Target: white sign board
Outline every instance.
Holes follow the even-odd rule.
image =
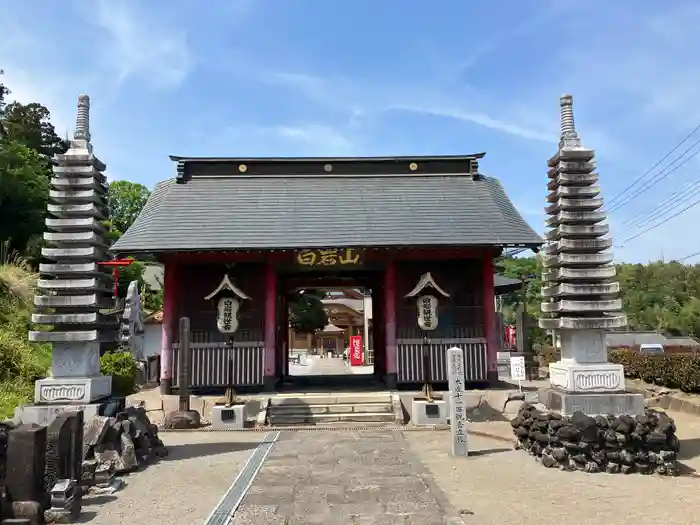
[[[523,381],[526,380],[525,361],[525,356],[516,356],[510,358],[510,368],[511,380]]]
[[[421,330],[430,331],[435,330],[438,325],[438,318],[437,314],[438,300],[434,295],[423,295],[417,298],[418,318],[418,324]]]
[[[464,351],[456,346],[447,350],[447,361],[450,402],[450,420],[452,448],[452,456],[468,456],[467,421],[466,417],[465,388]]]

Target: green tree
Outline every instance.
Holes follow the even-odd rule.
[[[24,250],[29,240],[44,230],[44,220],[49,188],[49,182],[46,176],[47,160],[36,151],[17,141],[0,138],[0,242],[10,238],[14,249]]]
[[[56,154],[64,153],[68,147],[67,142],[57,135],[54,127],[50,120],[50,111],[44,106],[35,102],[27,104],[22,104],[18,102],[12,102],[4,107],[2,120],[6,134],[11,139],[17,141],[49,158]],[[46,176],[50,176],[50,171],[47,169]]]
[[[6,104],[5,101],[5,97],[11,93],[9,89],[3,84],[5,83],[0,82],[0,120],[4,116],[4,112]],[[0,78],[4,74],[4,70],[0,69]]]
[[[109,184],[109,218],[111,228],[121,235],[128,230],[131,225],[136,219],[141,211],[150,195],[150,192],[144,185],[123,180],[119,180]]]
[[[289,309],[290,326],[297,332],[311,334],[313,338],[315,347],[315,334],[324,328],[328,323],[328,317],[322,302],[324,295],[320,292],[313,290],[302,290],[297,293],[293,301],[290,302]]]

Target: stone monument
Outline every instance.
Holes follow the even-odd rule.
[[[119,335],[119,341],[121,345],[129,349],[132,355],[137,362],[144,361],[143,351],[144,343],[144,329],[142,316],[141,303],[138,287],[138,281],[131,281],[128,287]]]
[[[49,342],[52,346],[51,376],[35,383],[35,405],[19,407],[15,416],[24,423],[48,424],[58,411],[68,407],[78,407],[86,410],[86,418],[100,412],[100,403],[111,395],[111,377],[100,375],[100,352],[102,344],[116,344],[119,318],[104,311],[114,306],[110,295],[111,275],[100,268],[98,262],[106,259],[107,242],[102,221],[107,215],[107,182],[102,172],[107,168],[93,153],[89,128],[90,101],[88,95],[79,95],[76,130],[67,153],[55,156],[44,238],[48,246],[41,250],[45,263],[41,264],[35,299],[36,312],[32,317],[33,324],[53,326],[52,331],[29,331],[29,340],[37,342]]]
[[[549,229],[542,255],[544,267],[540,327],[557,333],[561,340],[561,360],[549,366],[551,388],[540,392],[541,401],[549,408],[568,416],[579,410],[589,415],[610,414],[642,414],[644,410],[643,395],[626,393],[623,365],[608,363],[605,331],[625,327],[627,320],[622,308],[611,246],[603,203],[598,186],[594,151],[583,146],[575,128],[572,96],[565,95],[560,98],[561,116],[561,137],[557,154],[548,161],[547,225]]]

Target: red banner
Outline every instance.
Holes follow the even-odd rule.
[[[362,366],[364,362],[363,348],[362,341],[362,335],[350,336],[350,366]]]
[[[510,325],[506,325],[504,328],[505,334],[505,346],[513,349],[516,345],[516,331],[514,326]]]

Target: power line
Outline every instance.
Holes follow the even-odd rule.
[[[671,150],[662,158],[648,170],[644,174],[639,177],[631,184],[615,196],[608,204],[611,205],[628,191],[633,188],[662,163],[693,135],[700,129],[700,124],[699,124],[687,135]]]
[[[700,153],[700,149],[684,159],[683,158],[686,154],[700,143],[700,140],[698,140],[677,157],[667,166],[655,175],[655,178],[649,181],[643,186],[639,188],[631,195],[616,204],[609,209],[608,213],[612,213],[620,208],[668,177]],[[684,160],[670,171],[666,172],[670,167],[681,159]]]
[[[684,258],[677,259],[677,262],[682,262],[686,260],[697,256],[700,255],[700,251],[697,252],[683,257]]]
[[[626,243],[639,237],[655,229],[676,217],[680,215],[689,209],[700,203],[700,199],[697,199],[692,203],[666,219],[659,223],[646,229],[639,233],[622,241],[622,247]]]
[[[644,218],[637,221],[635,225],[623,231],[620,235],[624,235],[640,228],[656,220],[664,217],[676,209],[671,207],[662,207],[660,206],[651,211],[651,213]],[[687,202],[700,193],[700,180],[692,191],[688,192],[680,199],[675,202],[676,207]],[[667,199],[670,204],[671,199]]]
[[[674,198],[683,194],[687,194],[687,192],[692,190],[700,184],[700,180],[693,182],[687,180],[682,182],[680,186],[657,203],[651,211],[652,214],[656,210],[665,206],[666,204],[670,204]],[[633,223],[637,223],[641,219],[645,219],[650,215],[642,211],[621,222],[624,225]]]

